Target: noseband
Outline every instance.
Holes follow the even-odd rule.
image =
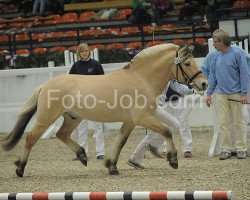
[[[195,73],[195,74],[190,77],[187,74],[184,70],[182,66],[181,65],[181,60],[179,56],[178,57],[178,52],[179,48],[176,52],[176,57],[174,61],[177,66],[176,75],[176,79],[178,82],[178,70],[180,69],[181,72],[183,77],[184,77],[185,80],[187,85],[191,88],[191,87],[190,83],[200,74],[203,72],[201,71],[200,70]]]

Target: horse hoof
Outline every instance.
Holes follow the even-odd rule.
[[[18,168],[17,167],[16,172],[17,176],[19,177],[23,177],[24,171],[22,169]]]
[[[108,174],[113,175],[117,175],[121,174],[117,171],[119,170],[113,170],[108,172],[110,173]]]
[[[87,166],[87,160],[85,159],[79,159],[81,163],[85,166]]]
[[[178,169],[178,162],[169,162],[169,164],[172,168],[177,169]]]

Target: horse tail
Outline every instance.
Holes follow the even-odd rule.
[[[31,119],[34,114],[35,114],[37,110],[37,106],[39,94],[42,88],[42,86],[41,86],[37,88],[31,97],[26,103],[22,111],[19,115],[18,119],[13,129],[9,134],[8,136],[7,136],[3,139],[4,143],[2,146],[5,151],[9,151],[13,149],[20,140],[24,132],[27,125]]]

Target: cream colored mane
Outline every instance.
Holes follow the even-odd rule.
[[[173,44],[162,44],[160,45],[156,45],[145,49],[138,53],[131,61],[130,67],[134,66],[132,65],[142,64],[140,63],[150,61],[152,60],[152,56],[155,56],[156,59],[158,59],[160,58],[156,55],[163,51],[171,47],[177,46]]]

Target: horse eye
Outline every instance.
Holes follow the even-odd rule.
[[[190,67],[190,63],[185,63],[185,66]]]

